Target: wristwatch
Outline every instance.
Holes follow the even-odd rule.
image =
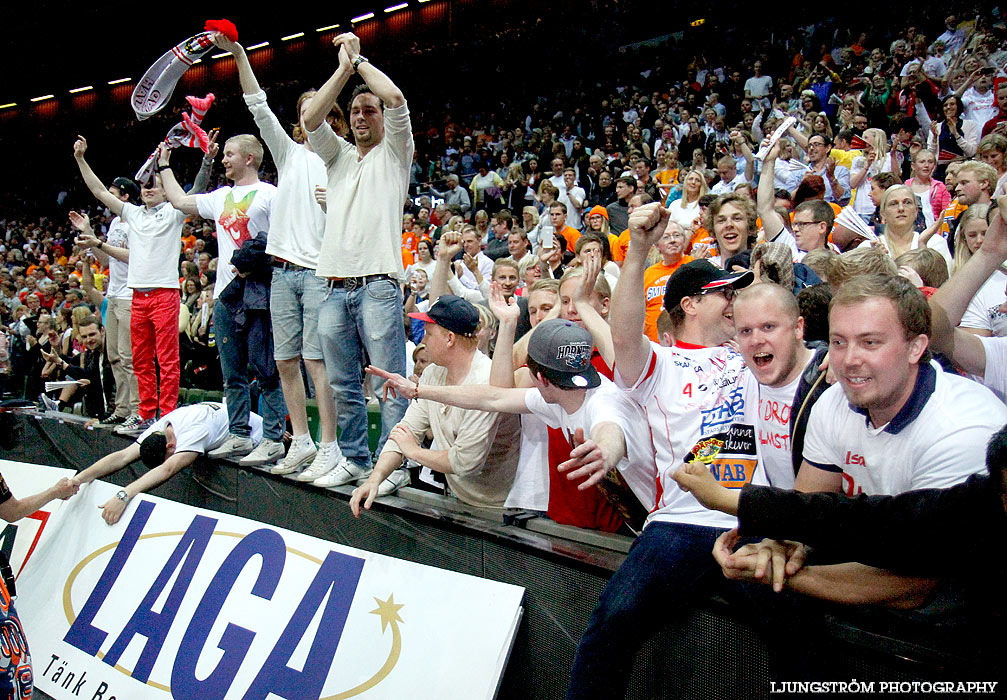
[[[125,504],[128,504],[130,498],[125,490],[119,490],[114,496]]]
[[[365,62],[369,62],[369,59],[368,59],[362,55],[358,55],[358,57],[353,60],[352,65],[354,71],[357,71],[360,64]]]

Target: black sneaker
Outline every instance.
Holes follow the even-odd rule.
[[[99,426],[104,427],[112,427],[126,422],[127,416],[123,416],[112,413],[105,417],[99,422]]]

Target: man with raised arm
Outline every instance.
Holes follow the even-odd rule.
[[[270,309],[275,359],[293,431],[293,438],[288,453],[271,471],[277,474],[290,474],[302,469],[303,480],[324,475],[334,468],[340,455],[336,437],[335,407],[327,377],[317,330],[319,309],[327,293],[325,281],[315,275],[325,226],[325,213],[315,198],[315,192],[326,185],[326,166],[305,139],[303,115],[315,92],[305,91],[297,101],[298,126],[294,127],[293,137],[289,137],[270,108],[251,68],[243,47],[218,33],[213,36],[214,44],[234,57],[245,102],[252,114],[278,171],[278,185],[272,208],[266,253],[272,256],[274,268],[270,290]],[[321,430],[321,449],[317,451],[308,429],[305,390],[300,370],[301,357],[315,387]],[[329,116],[343,132],[343,114],[336,105]]]
[[[980,336],[958,327],[973,298],[1007,259],[1007,224],[1003,217],[1007,207],[1007,198],[1001,197],[997,203],[1000,208],[998,213],[993,214],[982,245],[960,270],[953,275],[929,300],[933,318],[931,342],[934,350],[947,356],[959,367],[980,380],[986,386],[1002,401],[1007,401],[1007,338]]]
[[[622,565],[609,582],[581,640],[572,671],[567,697],[610,699],[624,696],[636,651],[675,614],[685,615],[689,601],[719,573],[709,554],[718,535],[733,525],[733,519],[705,510],[699,502],[677,486],[670,475],[687,460],[706,464],[722,484],[736,489],[752,481],[757,467],[754,426],[737,424],[745,412],[742,382],[746,372],[740,355],[722,344],[733,336],[732,302],[736,289],[752,282],[752,272],[736,273],[719,270],[704,259],[682,265],[668,281],[664,302],[674,325],[675,347],[661,348],[643,336],[645,315],[644,276],[648,251],[666,231],[670,214],[657,203],[638,207],[629,218],[630,242],[610,312],[617,384],[645,409],[655,445],[657,495],[645,528]]]
[[[130,329],[133,361],[140,397],[138,420],[126,420],[116,432],[141,432],[153,423],[159,410],[163,416],[175,409],[178,400],[180,375],[178,326],[179,312],[179,258],[181,250],[181,230],[187,215],[168,204],[160,174],[141,188],[142,207],[124,201],[104,187],[84,158],[88,142],[79,136],[72,150],[85,183],[92,194],[128,227],[129,248],[108,245],[88,233],[78,238],[78,244],[94,249],[128,265],[126,285],[132,290]],[[155,359],[159,369],[160,387],[155,369]],[[162,145],[162,156],[167,151]]]
[[[369,475],[371,457],[367,439],[367,417],[362,385],[362,366],[365,353],[371,363],[400,374],[405,374],[405,334],[403,323],[401,232],[402,205],[406,198],[414,148],[408,106],[400,89],[360,53],[360,39],[348,32],[333,39],[339,56],[338,68],[307,105],[302,116],[309,144],[327,165],[327,209],[325,230],[316,274],[327,281],[328,293],[319,312],[318,330],[323,355],[338,414],[340,449],[344,459],[316,485],[331,486],[354,482]],[[350,102],[350,124],[354,144],[340,137],[324,119],[355,71],[366,83],[355,90]],[[406,401],[400,397],[383,400],[381,445],[406,411]],[[380,393],[380,382],[376,382],[375,393]]]
[[[175,209],[185,215],[196,215],[215,221],[218,247],[218,265],[213,293],[214,303],[213,318],[230,424],[230,436],[207,454],[212,458],[243,457],[242,464],[249,466],[265,464],[283,457],[282,435],[287,412],[276,366],[270,358],[250,362],[250,355],[262,353],[262,347],[250,347],[250,334],[226,303],[216,303],[238,272],[231,263],[232,256],[247,241],[269,231],[271,207],[276,191],[275,185],[259,181],[258,172],[264,153],[261,143],[253,135],[241,134],[230,138],[224,143],[222,161],[227,179],[233,182],[233,186],[224,186],[209,194],[187,195],[178,184],[168,163],[168,151],[163,148],[156,169],[161,175],[167,198]],[[264,439],[257,445],[253,440],[250,419],[249,366],[258,374]]]

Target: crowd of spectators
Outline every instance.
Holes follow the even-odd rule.
[[[386,366],[364,332],[350,364],[386,383],[383,435],[373,473],[370,457],[341,442],[342,460],[294,474],[323,487],[355,482],[354,512],[403,484],[439,489],[474,506],[517,509],[575,526],[640,536],[637,544],[592,620],[575,664],[572,697],[621,697],[640,630],[649,628],[656,592],[636,587],[646,551],[660,547],[667,561],[646,573],[665,581],[664,596],[688,590],[673,567],[709,567],[711,547],[728,578],[750,579],[769,551],[795,562],[794,548],[772,542],[731,553],[735,540],[718,536],[735,521],[706,513],[718,491],[761,483],[791,489],[895,496],[914,489],[951,487],[984,470],[985,443],[1007,419],[1001,337],[1007,334],[1006,227],[996,201],[1007,189],[1007,30],[989,13],[932,18],[862,33],[826,24],[807,27],[735,60],[716,59],[708,46],[685,61],[636,66],[654,57],[653,48],[631,48],[622,71],[580,95],[563,87],[499,110],[432,109],[417,95],[412,116],[409,178],[400,217],[403,314],[388,342],[407,356],[405,366]],[[5,394],[37,400],[47,379],[85,379],[46,404],[59,410],[80,400],[93,418],[130,417],[114,384],[103,315],[110,271],[84,234],[106,241],[115,214],[69,183],[56,201],[82,214],[38,216],[10,194],[4,203],[0,364]],[[186,214],[178,263],[181,386],[220,389],[234,368],[218,355],[214,318],[216,277],[235,260],[217,244],[222,222],[166,187],[168,202]],[[346,133],[346,125],[298,102],[304,84],[266,85],[270,105],[303,130],[330,170],[317,196],[329,220],[317,267],[331,294],[387,281],[382,274],[344,275],[332,236],[340,146],[315,135],[319,129]],[[882,585],[862,568],[813,574],[797,564],[768,578],[819,598],[915,607],[934,599],[941,566]],[[368,68],[360,73],[382,99],[390,135],[406,102]],[[322,347],[342,425],[346,367],[331,368],[338,349]],[[205,192],[238,180],[225,152],[225,172],[212,171]],[[351,44],[337,42],[341,70],[366,62]],[[369,134],[351,114],[349,127],[366,163]],[[738,404],[756,430],[747,438],[731,426]],[[714,468],[672,475],[684,455]],[[648,461],[658,480],[637,478],[624,464]],[[274,162],[267,156],[255,182],[278,183]],[[218,110],[239,103],[237,89],[220,86]],[[734,462],[705,457],[713,437]],[[197,179],[180,153],[177,181]],[[687,544],[669,538],[683,527],[698,529]],[[482,416],[433,410],[435,400]],[[681,57],[688,39],[665,38]],[[301,267],[274,253],[274,266]],[[225,136],[254,131],[249,122]]]

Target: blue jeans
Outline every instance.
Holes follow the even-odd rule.
[[[245,327],[238,329],[231,312],[222,302],[214,303],[213,319],[216,340],[224,382],[226,403],[229,416],[229,431],[236,435],[247,437],[252,433],[249,423],[250,402],[249,389],[249,367],[259,383],[261,391],[259,405],[263,420],[263,438],[276,441],[282,440],[287,410],[273,356],[272,338],[268,313],[258,311],[248,312]]]
[[[405,335],[403,319],[403,303],[398,284],[387,278],[351,290],[339,287],[332,287],[319,312],[318,333],[327,373],[337,407],[340,449],[347,458],[363,465],[371,463],[367,436],[367,415],[362,386],[365,354],[368,363],[394,373],[405,375]],[[398,397],[382,401],[382,429],[378,449],[383,445],[390,431],[403,417],[408,401]],[[380,400],[384,381],[374,377],[372,387]]]
[[[301,268],[297,269],[273,269],[270,293],[270,313],[272,321],[275,360],[289,360],[301,357],[308,360],[321,360],[323,356],[318,338],[317,327],[319,310],[327,292],[326,280],[316,276],[314,270]]]
[[[581,639],[574,662],[567,700],[582,700],[586,698],[613,700],[624,698],[635,658],[642,645],[662,627],[686,615],[695,601],[708,595],[720,586],[721,571],[712,556],[713,545],[723,529],[691,525],[654,522],[647,526],[633,544],[627,557],[608,583]]]

